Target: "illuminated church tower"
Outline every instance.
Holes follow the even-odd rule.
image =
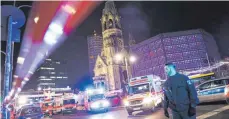
[[[124,50],[124,44],[122,32],[121,28],[120,17],[118,14],[117,10],[113,1],[107,1],[105,4],[105,9],[104,7],[103,12],[101,20],[102,30],[103,44],[103,48],[102,52],[100,56],[98,56],[94,70],[95,75],[94,79],[94,83],[96,87],[103,86],[110,90],[119,89],[121,88],[121,81],[123,77],[122,73],[123,69],[123,63],[119,63],[114,59],[116,54],[120,52],[123,48]]]

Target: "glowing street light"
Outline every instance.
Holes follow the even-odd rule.
[[[119,53],[115,55],[115,59],[118,61],[121,61],[123,59],[123,55],[120,53]]]
[[[125,50],[122,50],[121,53],[116,54],[115,56],[115,60],[120,61],[122,61],[124,58],[125,68],[126,66],[127,78],[129,82],[129,77],[130,79],[129,74],[128,65],[128,61],[133,63],[134,62],[136,61],[136,57],[127,53]]]
[[[134,56],[130,56],[129,58],[130,62],[135,62],[136,61],[136,57]]]

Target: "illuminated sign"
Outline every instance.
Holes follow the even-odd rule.
[[[135,78],[135,80],[130,82],[130,85],[142,84],[143,83],[148,83],[148,79],[146,77],[145,79],[141,79],[137,80]]]
[[[55,88],[43,89],[45,90],[58,91],[68,91],[72,89],[69,87],[66,88]]]

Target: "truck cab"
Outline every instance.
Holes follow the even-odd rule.
[[[129,115],[132,115],[132,112],[137,111],[144,111],[142,112],[149,111],[154,111],[155,107],[159,106],[162,102],[163,93],[162,90],[161,81],[160,77],[152,75],[146,75],[148,76],[143,76],[139,77],[131,78],[128,85],[128,94],[127,98],[124,99],[124,104]]]

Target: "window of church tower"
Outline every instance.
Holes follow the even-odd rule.
[[[115,20],[115,24],[116,28],[121,29],[119,25],[117,20]]]
[[[113,22],[110,18],[108,24],[109,22],[108,27],[109,28],[113,28]]]
[[[104,30],[108,29],[107,28],[106,26],[106,22],[104,22]]]

